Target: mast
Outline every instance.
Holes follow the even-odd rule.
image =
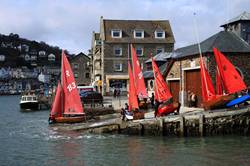
[[[193,15],[194,15],[193,19],[194,17],[193,22],[194,20],[194,26],[195,36],[197,41],[199,53],[201,59],[202,59],[202,55],[200,43],[198,29],[196,18],[195,19],[196,14],[194,11]],[[208,90],[208,89],[206,77],[205,78],[205,85],[207,92]],[[202,73],[203,75],[205,74],[203,73]]]
[[[62,84],[63,80],[62,82],[63,78],[63,75],[62,70],[63,72],[62,68],[63,70],[63,56],[64,50],[62,50],[61,57],[61,78],[60,82],[61,86],[60,88],[64,87],[63,86],[63,82]],[[60,95],[62,103],[61,101],[61,107],[62,111],[61,111],[63,115],[64,111],[64,105],[63,94],[64,96],[63,89],[61,94]]]

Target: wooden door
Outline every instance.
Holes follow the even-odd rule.
[[[184,74],[185,75],[184,78],[185,79],[184,82],[185,85],[184,85],[186,93],[189,91],[190,91],[194,92],[197,96],[198,100],[197,105],[198,107],[202,107],[202,99],[201,82],[200,69],[194,69],[192,70],[186,70]]]
[[[172,80],[168,81],[168,84],[171,92],[173,96],[173,100],[176,102],[179,102],[179,97],[180,85],[180,81],[178,80]]]

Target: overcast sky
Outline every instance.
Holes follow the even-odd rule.
[[[72,53],[77,53],[82,52],[87,53],[91,46],[91,37],[93,31],[99,32],[100,22],[100,15],[107,19],[141,19],[146,20],[157,19],[169,20],[176,40],[175,48],[181,47],[196,43],[194,20],[195,19],[197,23],[199,37],[201,41],[223,29],[219,27],[228,20],[239,15],[244,11],[250,12],[250,0],[0,0],[0,33],[5,34],[16,33],[25,38],[38,41],[44,41],[49,44],[68,50]],[[196,16],[192,15],[195,11]]]

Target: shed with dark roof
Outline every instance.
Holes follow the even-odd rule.
[[[250,45],[245,41],[234,33],[226,31],[222,31],[208,38],[200,43],[201,48],[201,52],[209,72],[215,84],[215,77],[216,65],[214,56],[213,51],[213,47],[218,48],[231,62],[236,68],[242,76],[246,84],[250,86],[250,62]],[[201,87],[200,69],[199,58],[199,53],[198,44],[183,47],[175,50],[176,56],[173,58],[175,62],[170,70],[167,80],[169,80],[169,84],[171,84],[171,80],[179,80],[179,91],[173,91],[174,95],[177,96],[181,94],[180,100],[183,106],[187,105],[186,98],[187,91],[193,91],[198,97],[198,106],[202,108]]]

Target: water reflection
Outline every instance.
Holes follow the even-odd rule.
[[[84,151],[84,147],[78,139],[83,137],[77,132],[57,132],[59,133],[55,133],[60,137],[56,137],[59,138],[58,140],[50,141],[51,145],[50,147],[53,155],[52,154],[53,158],[49,159],[47,163],[48,163],[48,165],[52,164],[53,165],[58,165],[77,166],[83,166],[84,164],[84,159],[82,155],[82,148]]]

